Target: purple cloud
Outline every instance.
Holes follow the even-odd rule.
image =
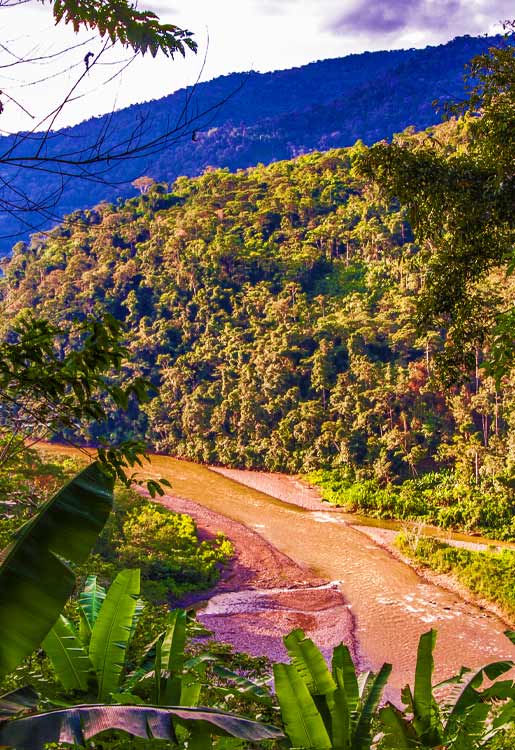
[[[473,13],[469,0],[387,0],[386,2],[374,3],[369,0],[357,0],[351,8],[334,16],[327,24],[326,28],[336,34],[355,33],[364,33],[368,35],[382,35],[408,31],[438,32],[447,29],[452,33],[481,33],[486,31],[485,22],[491,23],[503,19],[506,13],[507,4],[505,0],[480,0],[474,4]]]

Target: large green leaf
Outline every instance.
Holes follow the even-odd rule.
[[[434,739],[436,744],[437,740],[436,735],[440,726],[437,705],[433,695],[432,678],[434,667],[433,652],[436,641],[436,630],[432,629],[420,636],[418,648],[413,695],[414,713],[413,723],[420,736]]]
[[[93,463],[81,472],[44,505],[34,517],[20,529],[14,542],[0,554],[0,677],[13,670],[39,646],[59,616],[75,585],[74,573],[65,560],[80,564],[86,559],[109,515],[113,503],[112,482],[101,470],[98,463]]]
[[[172,721],[173,716],[187,727],[192,728],[198,723],[200,727],[208,728],[210,733],[217,735],[228,735],[252,742],[281,739],[283,735],[277,728],[214,709],[170,707],[166,708],[142,706],[100,705],[82,705],[66,709],[27,717],[6,722],[0,725],[0,744],[16,747],[17,750],[43,750],[45,743],[69,742],[84,746],[86,740],[105,730],[118,729],[136,737],[175,740],[175,733]]]
[[[379,717],[383,725],[384,737],[381,744],[384,750],[407,750],[414,749],[420,746],[417,736],[410,722],[406,720],[404,714],[396,707],[389,703],[379,711]]]
[[[450,692],[448,700],[451,707],[447,718],[446,727],[446,732],[450,729],[454,723],[466,714],[470,707],[482,701],[483,695],[478,690],[485,678],[490,681],[493,681],[510,670],[514,666],[512,661],[506,660],[491,663],[474,672],[463,673],[460,681],[454,686]],[[507,688],[505,697],[510,697],[513,689],[512,682],[507,683],[503,683],[503,687]],[[493,697],[501,697],[495,695],[494,691],[490,688]]]
[[[215,665],[213,670],[216,675],[232,682],[233,682],[239,694],[245,694],[250,698],[265,705],[272,706],[272,698],[268,690],[261,685],[226,668],[219,665]]]
[[[99,584],[95,575],[91,575],[87,577],[83,591],[79,594],[80,630],[80,636],[85,646],[88,645],[91,637],[91,632],[106,595],[105,588]]]
[[[184,653],[186,638],[186,631],[187,615],[185,610],[179,609],[175,609],[169,613],[166,631],[162,642],[161,655],[163,668],[170,672],[181,669],[185,658]]]
[[[385,687],[392,669],[392,664],[383,664],[377,675],[373,676],[370,681],[370,685],[357,719],[352,739],[352,750],[369,750],[372,740],[371,732],[372,722],[374,718]]]
[[[121,570],[110,587],[92,630],[89,655],[97,676],[98,684],[98,700],[106,700],[111,692],[118,692],[120,678],[125,662],[127,648],[140,589],[140,570]]]
[[[359,686],[355,666],[352,660],[348,647],[342,643],[333,649],[332,668],[333,677],[339,688],[343,688],[345,693],[347,703],[350,711],[355,711],[359,700]]]
[[[340,686],[331,696],[327,696],[331,719],[331,734],[333,750],[349,750],[350,746],[351,730],[351,715],[345,689]]]
[[[446,742],[452,743],[453,750],[469,750],[484,747],[484,739],[491,733],[492,705],[487,702],[484,703],[478,702],[467,710],[465,717],[461,718],[456,725],[451,725],[449,734],[445,738]]]
[[[321,715],[317,708],[304,680],[299,674],[294,666],[289,664],[275,663],[273,667],[276,692],[286,733],[293,747],[309,750],[330,750],[332,745]]]
[[[171,705],[177,705],[181,703],[181,672],[185,657],[184,651],[186,640],[186,628],[187,616],[185,610],[175,609],[169,613],[167,628],[161,646],[161,669],[165,671],[167,676],[161,690],[161,698],[160,703]]]
[[[88,654],[73,625],[67,618],[61,615],[44,640],[42,645],[53,665],[59,679],[66,691],[77,690],[86,691],[88,687],[88,681],[92,667]]]
[[[288,652],[297,671],[304,681],[312,695],[326,695],[335,691],[336,685],[327,667],[324,657],[311,639],[307,638],[301,629],[294,629],[283,639]]]
[[[195,681],[190,681],[186,678],[183,678],[181,685],[180,705],[189,707],[198,706],[202,688],[202,683]]]

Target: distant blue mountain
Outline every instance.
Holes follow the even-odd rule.
[[[180,175],[195,176],[210,166],[236,169],[287,158],[309,151],[352,145],[358,138],[369,144],[412,126],[420,130],[440,121],[441,116],[433,106],[434,100],[457,101],[463,96],[463,76],[465,63],[498,41],[494,38],[464,36],[438,47],[367,53],[312,63],[303,67],[268,73],[231,74],[179,91],[165,98],[134,106],[50,134],[44,141],[42,134],[24,138],[23,134],[0,139],[0,208],[0,254],[6,254],[17,240],[27,240],[29,233],[54,226],[63,215],[106,201],[135,194],[130,182],[144,173],[159,181],[173,182]],[[79,171],[72,163],[79,151],[85,159]],[[96,163],[97,156],[110,153],[110,161]],[[160,141],[161,135],[178,127],[178,132]],[[142,143],[150,144],[143,154],[138,151]],[[39,152],[36,163],[27,158]],[[189,127],[180,132],[185,121]]]

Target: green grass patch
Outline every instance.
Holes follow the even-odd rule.
[[[475,551],[449,545],[432,537],[419,536],[413,532],[401,532],[394,542],[403,554],[439,573],[452,574],[462,584],[474,594],[500,607],[509,619],[515,620],[515,552],[492,547],[484,551]]]

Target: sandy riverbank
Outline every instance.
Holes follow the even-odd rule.
[[[255,655],[265,655],[276,660],[284,660],[286,655],[281,636],[300,626],[328,655],[335,643],[343,641],[349,645],[357,658],[353,619],[337,582],[327,581],[294,561],[267,542],[260,534],[233,520],[182,497],[167,495],[157,501],[174,511],[191,515],[197,524],[202,539],[220,532],[226,535],[233,544],[235,552],[231,561],[223,570],[220,580],[209,593],[197,593],[182,601],[182,606],[190,606],[209,601],[199,612],[199,618],[213,633],[215,638],[232,644],[236,649]]]

